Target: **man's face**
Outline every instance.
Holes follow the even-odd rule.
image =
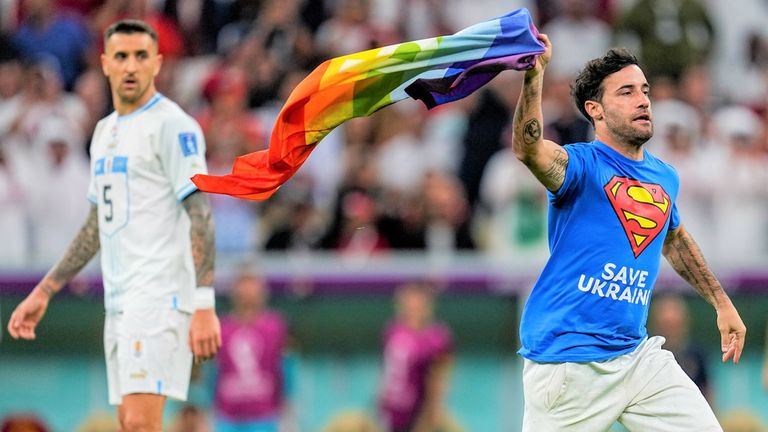
[[[398,312],[401,318],[408,322],[424,323],[429,320],[432,314],[432,300],[431,296],[422,290],[411,288],[406,288],[398,293],[397,302],[397,306]]]
[[[640,145],[646,142],[653,134],[652,116],[649,95],[649,86],[641,69],[635,65],[630,65],[606,77],[603,82],[603,95],[601,103],[603,110],[604,120],[608,129],[613,135],[629,144]]]
[[[158,54],[157,47],[151,36],[145,33],[115,33],[108,39],[105,48],[105,53],[101,55],[102,68],[105,75],[108,79],[113,92],[118,98],[118,102],[124,105],[133,105],[145,102],[144,98],[148,95],[148,90],[154,86],[154,78],[159,72],[162,60],[162,56]]]
[[[251,276],[242,278],[235,284],[233,292],[234,300],[238,306],[246,310],[253,310],[258,311],[263,309],[267,300],[267,293],[264,281],[260,278]]]

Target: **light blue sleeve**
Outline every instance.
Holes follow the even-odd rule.
[[[202,130],[195,120],[186,115],[167,120],[162,128],[159,155],[165,171],[173,187],[174,193],[180,202],[198,188],[189,180],[196,174],[207,174],[207,167],[205,157],[206,146]]]

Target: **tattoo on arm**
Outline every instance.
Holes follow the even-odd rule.
[[[54,295],[61,287],[73,279],[79,272],[96,254],[99,251],[100,245],[98,225],[98,214],[96,205],[92,205],[86,221],[68,248],[65,254],[51,270],[41,283],[40,286],[41,290],[50,297]]]
[[[699,295],[715,307],[724,290],[706,262],[700,249],[692,237],[680,227],[676,230],[669,232],[665,240],[663,251],[666,258],[675,271],[687,282],[696,289]]]
[[[523,134],[524,142],[528,145],[534,144],[540,140],[541,136],[541,127],[540,122],[536,119],[531,119],[525,123],[523,130]]]
[[[566,170],[568,163],[567,153],[562,149],[557,149],[555,152],[555,156],[547,169],[541,173],[543,180],[546,180],[545,184],[553,184],[560,185],[564,182]]]
[[[214,224],[211,209],[207,198],[201,191],[196,191],[183,200],[183,204],[190,218],[191,225],[190,232],[193,259],[196,271],[197,283],[198,286],[212,286],[214,278],[215,250],[214,241]]]

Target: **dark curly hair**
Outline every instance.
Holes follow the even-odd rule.
[[[571,86],[571,92],[577,107],[584,117],[594,125],[594,121],[587,113],[584,105],[586,101],[590,100],[601,102],[604,90],[603,82],[606,77],[630,65],[639,65],[637,58],[629,51],[623,48],[611,48],[603,57],[590,60],[580,72],[574,81]]]

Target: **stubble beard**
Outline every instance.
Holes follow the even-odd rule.
[[[607,124],[609,132],[620,141],[635,147],[639,147],[646,143],[653,135],[653,123],[650,124],[650,128],[646,130],[637,128],[632,126],[631,121],[619,123],[608,119]]]
[[[118,86],[117,94],[120,100],[121,104],[126,105],[130,105],[134,104],[138,101],[145,95],[149,88],[149,85],[139,88],[132,94],[127,94],[121,91]]]

